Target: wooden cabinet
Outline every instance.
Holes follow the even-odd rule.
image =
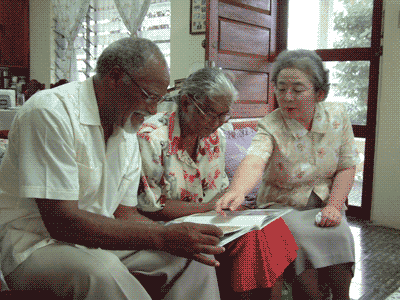
[[[0,0],[0,66],[4,66],[9,67],[11,75],[24,75],[29,77],[29,0]]]

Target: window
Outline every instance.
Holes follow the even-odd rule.
[[[130,34],[123,22],[120,16],[113,0],[91,0],[90,6],[76,38],[74,42],[75,56],[74,64],[72,69],[76,70],[78,79],[82,81],[89,77],[94,75],[97,58],[107,46],[118,39],[130,36]],[[142,24],[137,33],[138,36],[149,39],[155,42],[163,53],[169,65],[170,61],[170,0],[152,0],[147,14]],[[62,51],[65,51],[65,42],[62,36],[58,34],[56,40],[55,81],[62,79],[58,73],[59,66],[62,62],[59,58]]]
[[[300,48],[316,50],[330,71],[331,90],[326,101],[342,102],[347,108],[356,138],[356,145],[361,154],[365,158],[364,163],[357,166],[355,182],[352,190],[349,195],[350,214],[363,218],[368,219],[371,206],[372,186],[372,176],[364,176],[364,174],[373,174],[373,165],[376,119],[379,60],[381,53],[381,25],[382,1],[378,0],[310,0],[307,4],[307,17],[298,12],[304,11],[304,1],[289,0],[288,37],[288,49],[296,49]]]

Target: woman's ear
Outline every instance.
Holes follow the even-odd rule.
[[[320,102],[324,100],[325,96],[325,91],[324,91],[320,89],[319,91],[318,89],[317,96],[317,101]]]

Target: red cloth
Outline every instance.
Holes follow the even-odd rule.
[[[297,245],[288,227],[281,217],[260,230],[252,231],[225,246],[226,250],[223,254],[215,256],[220,261],[221,265],[217,269],[217,274],[221,290],[228,279],[230,285],[230,289],[236,292],[242,292],[258,288],[271,288],[275,283],[277,279],[297,256]]]

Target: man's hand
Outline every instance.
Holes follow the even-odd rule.
[[[318,226],[323,227],[333,227],[339,225],[341,221],[342,216],[340,211],[333,205],[327,205],[326,207],[321,210],[321,222],[317,223]]]
[[[215,226],[209,225],[191,223],[174,224],[165,226],[165,233],[162,246],[161,246],[160,250],[168,252],[175,255],[184,257],[195,260],[201,263],[212,266],[219,266],[219,262],[201,254],[219,254],[225,251],[224,247],[216,246],[219,242],[219,238],[223,236],[222,230]]]

